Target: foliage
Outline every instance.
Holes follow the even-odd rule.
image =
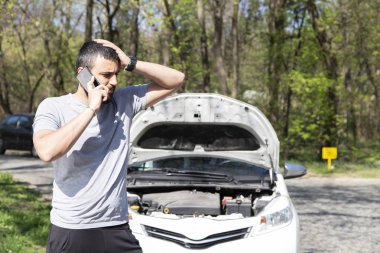
[[[10,174],[0,173],[0,252],[18,252],[22,253],[45,252],[45,248],[49,227],[49,216],[50,206],[47,204],[42,202],[40,198],[40,194],[13,180]]]
[[[236,97],[259,107],[271,120],[277,131],[286,155],[290,157],[298,152],[299,146],[310,148],[309,152],[318,157],[320,146],[330,141],[340,148],[353,147],[379,137],[380,127],[380,30],[379,26],[380,0],[364,0],[318,1],[314,0],[280,1],[239,0],[239,8],[237,41],[239,46],[238,70],[239,89]],[[216,1],[207,0],[163,0],[157,1],[136,0],[122,2],[110,25],[107,19],[107,11],[103,1],[94,1],[93,24],[93,37],[99,38],[106,28],[116,34],[115,41],[128,54],[133,39],[138,39],[138,59],[166,64],[185,72],[187,78],[181,92],[201,92],[206,87],[205,80],[209,80],[208,89],[212,92],[219,92],[224,77],[228,87],[225,95],[231,95],[234,63],[233,47],[234,35],[232,31],[233,0],[217,1],[222,11],[221,37],[219,43],[221,56],[214,53],[215,39],[215,19],[213,7]],[[86,10],[84,2],[47,0],[9,1],[2,0],[0,22],[0,114],[35,111],[41,100],[49,96],[57,96],[70,92],[75,92],[77,85],[73,68],[77,51],[84,40],[84,18]],[[119,86],[149,81],[130,73],[120,73]],[[202,29],[198,14],[200,4],[204,5],[206,34],[202,35]],[[133,15],[138,9],[138,32],[132,30]],[[207,45],[208,52],[206,68],[202,45]],[[113,11],[118,1],[107,1]],[[226,77],[217,71],[216,67],[225,69]],[[216,64],[217,57],[224,65]]]
[[[288,140],[292,147],[300,144],[313,143],[322,143],[323,138],[328,138],[323,135],[322,130],[326,120],[326,112],[330,109],[326,107],[325,98],[327,94],[327,89],[331,86],[333,81],[321,74],[315,75],[307,75],[298,71],[294,71],[289,74],[289,87],[293,90],[294,100],[298,102],[293,104],[293,110],[298,113],[291,113],[291,122]]]

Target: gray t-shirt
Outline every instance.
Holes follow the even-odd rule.
[[[53,162],[54,171],[53,194],[51,216],[51,223],[60,227],[72,229],[81,229],[119,225],[128,222],[128,212],[125,177],[128,164],[129,134],[132,119],[136,113],[145,108],[146,100],[147,85],[122,87],[115,91],[111,102],[103,104],[100,110],[93,118],[86,129],[73,146],[67,153]],[[56,130],[69,122],[85,109],[86,105],[75,98],[71,93],[60,97],[48,98],[41,102],[36,113],[33,128],[35,133],[41,130]]]

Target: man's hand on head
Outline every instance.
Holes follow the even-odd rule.
[[[162,65],[139,60],[132,72],[143,76],[151,81],[148,87],[146,102],[146,106],[151,106],[155,103],[161,100],[171,94],[175,92],[182,84],[185,78],[184,73],[169,67]],[[100,39],[95,39],[94,41],[101,44],[106,47],[109,47],[115,50],[121,62],[121,67],[124,68],[129,64],[131,59],[118,47],[114,44],[106,40]]]
[[[121,62],[121,66],[123,69],[129,64],[130,60],[130,58],[117,46],[113,43],[109,41],[102,39],[94,39],[94,41],[103,45],[104,46],[109,47],[115,50],[118,55],[119,58]]]

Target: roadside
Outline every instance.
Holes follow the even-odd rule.
[[[51,200],[53,177],[53,167],[51,163],[47,163],[40,160],[36,158],[30,156],[30,153],[26,152],[18,152],[7,151],[6,155],[0,155],[0,172],[12,174],[14,180],[27,184],[30,188],[35,189],[41,193],[44,200],[49,201]]]
[[[308,170],[307,177],[315,177],[340,178],[380,178],[380,161],[376,160],[370,162],[366,161],[358,162],[360,161],[353,162],[334,161],[332,163],[332,168],[330,169],[327,168],[327,161],[321,162],[297,162],[304,165]]]

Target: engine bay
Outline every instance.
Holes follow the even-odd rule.
[[[128,193],[128,203],[131,209],[132,209],[143,215],[168,214],[175,215],[181,217],[218,216],[233,215],[237,215],[241,218],[244,218],[256,216],[274,197],[272,191],[256,192],[221,192],[201,191],[194,189],[190,190],[179,190],[167,192],[160,192],[141,194],[136,194]]]

